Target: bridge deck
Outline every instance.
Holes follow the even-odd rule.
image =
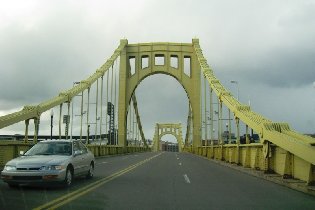
[[[11,189],[4,183],[0,181],[0,209],[32,209],[38,207],[38,209],[54,208],[63,209],[313,209],[315,205],[314,197],[240,172],[214,163],[203,158],[187,153],[158,152],[160,153],[140,153],[121,156],[98,158],[94,179],[90,180],[80,179],[75,180],[74,185],[69,189],[58,188],[48,189],[29,187],[24,187],[20,189]]]

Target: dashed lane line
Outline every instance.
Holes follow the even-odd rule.
[[[190,184],[191,183],[189,177],[188,178],[187,174],[185,174],[183,175],[186,182],[186,183]]]

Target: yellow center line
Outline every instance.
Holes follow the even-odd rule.
[[[155,158],[162,154],[163,153],[160,153],[156,155],[146,159],[128,167],[108,176],[92,183],[86,186],[67,194],[58,198],[38,207],[37,207],[32,210],[52,209],[55,209],[70,202],[71,201],[78,198],[95,189],[112,180],[119,177],[120,176],[133,170],[134,169]]]

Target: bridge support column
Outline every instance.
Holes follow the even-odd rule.
[[[33,143],[36,144],[37,142],[38,137],[39,127],[40,119],[38,118],[34,118],[34,125],[35,127],[34,132],[34,136]]]
[[[246,144],[250,144],[250,140],[248,136],[248,125],[246,125]]]
[[[200,66],[196,55],[192,55],[192,68],[191,75],[192,83],[190,83],[190,89],[192,90],[190,94],[189,93],[190,98],[189,98],[191,105],[192,109],[193,127],[193,146],[195,151],[197,152],[197,148],[201,145],[201,109],[200,104],[201,100],[200,73],[201,75]],[[199,40],[195,39],[194,38],[193,43],[198,42],[199,44]]]
[[[236,158],[236,163],[239,164],[240,164],[240,145],[239,147],[240,143],[240,131],[239,122],[239,118],[236,117],[235,119],[236,123],[237,131],[237,138],[236,143],[237,143]]]
[[[120,61],[119,82],[119,95],[118,116],[118,146],[122,147],[126,147],[126,136],[127,116],[127,108],[128,104],[127,97],[127,78],[128,74],[127,61],[127,55],[126,48],[125,48],[121,51],[120,56]],[[121,42],[127,42],[127,40],[121,40]]]
[[[62,105],[63,105],[61,102],[59,109],[59,123],[58,121],[59,128],[59,139],[61,139],[61,123],[62,109]]]
[[[29,123],[29,119],[28,119],[26,120],[25,121],[25,137],[24,142],[27,143],[28,141],[28,133]]]

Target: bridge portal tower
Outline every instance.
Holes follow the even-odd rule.
[[[178,145],[179,151],[180,152],[182,152],[183,146],[182,127],[181,123],[176,124],[172,123],[164,124],[157,123],[155,128],[155,132],[153,142],[153,151],[158,151],[160,150],[159,147],[161,139],[164,135],[169,134],[173,135],[176,137]]]
[[[186,92],[192,111],[192,117],[193,127],[192,131],[193,135],[193,147],[197,148],[200,144],[201,139],[200,134],[201,122],[200,117],[201,113],[200,106],[200,78],[201,74],[200,67],[194,48],[194,43],[199,43],[199,39],[193,39],[192,43],[164,43],[166,42],[152,43],[128,44],[128,40],[124,39],[120,41],[125,47],[121,50],[120,55],[119,91],[118,124],[118,140],[119,146],[125,147],[126,145],[128,107],[135,90],[142,80],[154,74],[165,74],[174,77],[183,87]]]

